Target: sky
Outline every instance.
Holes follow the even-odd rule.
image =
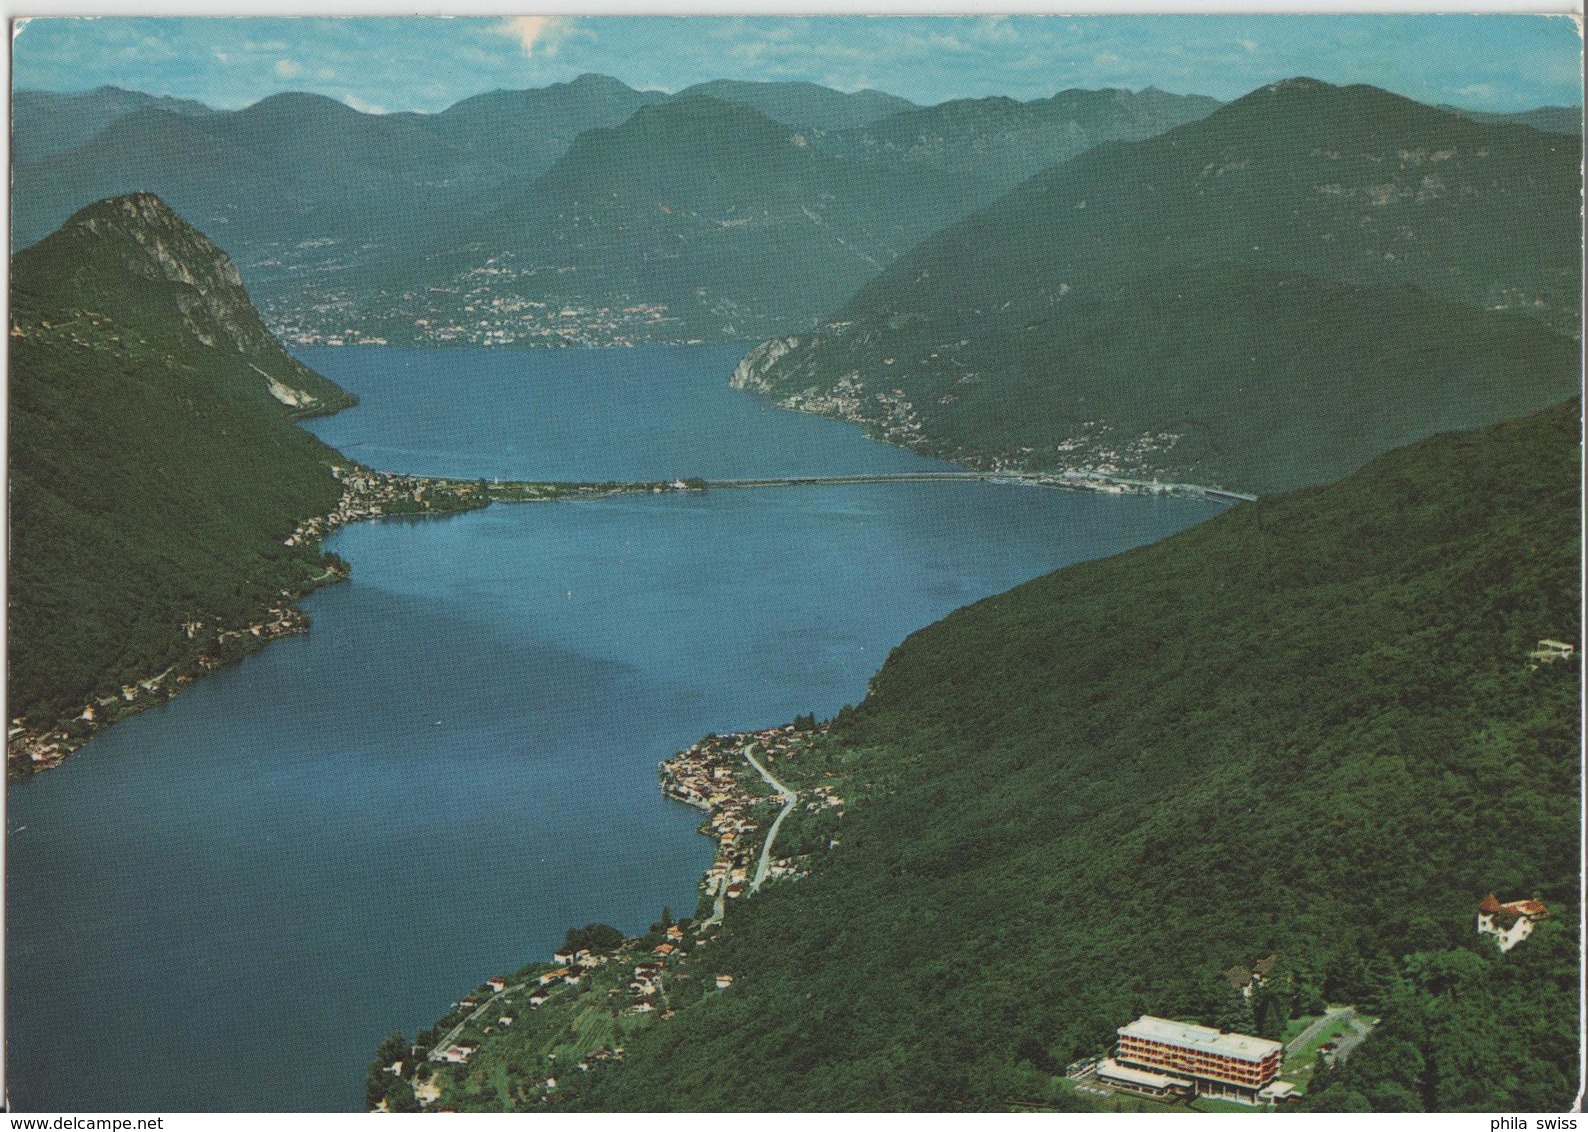
[[[1304,75],[1336,83],[1370,83],[1425,102],[1502,110],[1582,101],[1581,39],[1572,20],[1530,15],[1128,15],[1124,16],[589,16],[441,18],[40,18],[14,29],[13,82],[18,89],[80,90],[106,84],[236,109],[286,89],[321,92],[367,112],[436,111],[483,90],[540,87],[588,72],[611,75],[635,87],[670,91],[708,79],[806,80],[842,90],[881,89],[923,104],[996,94],[1031,100],[1066,88],[1145,87],[1231,99],[1276,79]]]

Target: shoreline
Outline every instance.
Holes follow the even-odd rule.
[[[731,992],[736,975],[712,963],[707,947],[719,940],[727,902],[753,896],[765,879],[804,877],[801,859],[775,858],[777,827],[799,808],[842,814],[843,800],[821,785],[798,788],[779,782],[764,765],[816,749],[829,732],[829,724],[806,720],[752,731],[709,735],[657,764],[662,795],[707,814],[697,831],[718,845],[712,864],[703,874],[695,914],[672,919],[669,912],[647,932],[630,937],[602,924],[569,929],[564,946],[547,963],[531,960],[513,974],[494,976],[460,999],[406,1046],[412,1058],[390,1064],[394,1051],[381,1047],[368,1079],[385,1086],[387,1073],[404,1080],[422,1111],[479,1110],[470,1100],[464,1076],[483,1060],[489,1064],[500,1044],[527,1040],[527,1072],[503,1099],[510,1111],[556,1105],[564,1094],[557,1078],[595,1072],[607,1061],[622,1061],[626,1045],[642,1031],[671,1019],[679,1007],[706,994]],[[589,937],[597,928],[621,937],[598,943]]]
[[[98,689],[77,715],[58,717],[45,726],[30,726],[25,715],[8,720],[6,754],[8,783],[30,779],[33,775],[59,766],[72,754],[113,724],[170,701],[206,674],[245,659],[274,640],[309,631],[310,621],[296,603],[323,586],[348,579],[351,568],[338,557],[321,552],[321,571],[295,592],[286,590],[239,627],[227,627],[212,617],[197,617],[181,625],[190,646],[161,673],[133,678],[119,687]],[[281,543],[288,548],[318,544],[324,536],[351,523],[392,518],[426,518],[459,514],[501,503],[605,499],[617,495],[706,490],[701,480],[646,483],[464,480],[373,471],[361,466],[332,464],[329,473],[344,489],[334,510],[303,520]]]
[[[861,474],[705,481],[708,488],[722,490],[785,486],[822,486],[871,483],[942,482],[974,482],[1094,492],[1103,494],[1172,496],[1225,504],[1256,501],[1257,495],[1197,484],[1133,479],[1094,473],[1068,472],[990,471],[962,466],[964,470]]]
[[[716,843],[716,853],[699,884],[702,902],[712,901],[712,915],[699,922],[698,933],[723,922],[727,901],[755,894],[768,878],[804,876],[792,860],[771,857],[778,829],[802,798],[800,790],[774,781],[757,758],[791,757],[829,732],[826,722],[805,729],[791,723],[759,730],[707,736],[662,762],[658,769],[661,791],[666,797],[705,811],[708,817],[698,830]],[[764,826],[754,808],[771,804],[779,808],[764,838],[754,837]],[[741,782],[741,774],[755,784]]]
[[[594,501],[625,495],[658,495],[786,486],[831,486],[868,483],[977,482],[1124,495],[1160,495],[1195,499],[1224,506],[1256,500],[1256,496],[1208,486],[1132,479],[1095,473],[965,470],[709,480],[695,478],[666,481],[550,481],[466,479],[381,472],[353,464],[330,466],[331,476],[343,485],[343,494],[333,511],[304,520],[282,542],[287,547],[313,544],[342,526],[357,522],[396,518],[425,518],[459,514],[503,503]],[[14,782],[55,767],[105,729],[148,708],[167,703],[204,674],[242,660],[274,640],[308,631],[311,622],[296,604],[317,589],[349,578],[351,568],[336,556],[322,554],[322,571],[295,593],[287,590],[238,629],[197,618],[182,625],[189,641],[198,640],[199,630],[206,630],[204,647],[194,646],[160,673],[96,692],[76,716],[57,718],[45,727],[29,726],[25,716],[7,721],[7,779]]]

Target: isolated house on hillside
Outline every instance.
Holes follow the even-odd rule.
[[[1272,954],[1256,962],[1250,970],[1243,966],[1237,965],[1223,972],[1223,976],[1228,980],[1233,988],[1240,991],[1245,998],[1250,999],[1269,979],[1277,962],[1277,955]]]
[[[1544,663],[1554,663],[1562,661],[1571,662],[1575,656],[1575,648],[1573,644],[1552,639],[1542,639],[1538,641],[1538,647],[1528,654],[1529,658]]]
[[[1531,933],[1536,923],[1548,917],[1550,913],[1542,901],[1529,899],[1500,903],[1494,893],[1490,893],[1480,902],[1477,917],[1477,931],[1480,936],[1494,935],[1502,952],[1508,951]]]

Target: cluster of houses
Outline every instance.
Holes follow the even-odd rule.
[[[61,730],[31,730],[24,716],[12,720],[8,730],[7,752],[9,765],[13,767],[25,766],[35,769],[42,769],[56,766],[84,741],[84,737]]]
[[[722,736],[708,736],[660,765],[663,794],[708,812],[707,833],[717,842],[717,852],[700,885],[710,894],[738,898],[747,891],[756,848],[753,836],[761,827],[752,815],[753,806],[772,797],[769,787],[744,763],[743,753],[753,740],[751,733]],[[754,785],[741,785],[741,778]]]
[[[335,509],[327,515],[313,517],[300,524],[284,541],[284,545],[292,547],[314,540],[345,524],[389,514],[455,510],[477,505],[479,486],[477,482],[404,475],[333,466],[330,472],[343,486],[343,494]]]
[[[784,801],[746,761],[746,756],[755,755],[773,761],[794,755],[813,737],[826,729],[804,729],[788,724],[775,728],[705,738],[661,764],[660,775],[664,794],[709,813],[705,831],[718,843],[715,859],[705,873],[700,886],[710,895],[737,899],[750,891],[761,826],[753,810],[758,804]],[[807,810],[835,809],[841,815],[844,799],[829,786],[819,785],[810,790],[816,800],[804,803]],[[805,874],[788,858],[769,861],[768,877],[797,877]]]
[[[463,273],[449,286],[402,294],[386,309],[356,311],[355,318],[379,324],[411,324],[414,344],[497,346],[524,342],[598,346],[632,346],[640,343],[681,341],[673,329],[679,320],[661,303],[636,303],[620,307],[590,306],[539,300],[500,290],[521,273],[500,261],[492,261]],[[353,296],[338,292],[295,293],[264,301],[262,312],[273,334],[287,344],[344,346],[388,344],[388,337],[347,325],[356,305]]]
[[[639,963],[634,966],[632,978],[628,985],[630,1000],[625,1012],[632,1015],[648,1014],[656,1010],[661,996],[665,959],[669,956],[663,955],[660,960]],[[683,933],[675,928],[680,941]],[[676,945],[669,941],[669,945],[676,949]]]
[[[456,1065],[466,1064],[481,1047],[481,1040],[497,1029],[511,1029],[518,1019],[512,1013],[502,1013],[493,1024],[480,1025],[476,1035],[465,1040],[462,1035],[467,1024],[480,1022],[488,1007],[500,1001],[504,1010],[513,1000],[504,996],[531,988],[528,1007],[538,1008],[563,986],[577,987],[609,964],[633,965],[626,987],[621,982],[607,991],[612,998],[611,1013],[631,1016],[653,1014],[665,1021],[672,1013],[664,1008],[663,983],[669,962],[684,957],[685,931],[675,923],[665,930],[662,941],[647,953],[639,940],[629,939],[610,951],[564,948],[552,954],[553,967],[511,987],[507,978],[499,976],[488,979],[484,987],[492,993],[468,997],[455,1004],[455,1009],[468,1013],[428,1055],[428,1061]],[[623,1060],[624,1046],[600,1046],[582,1055],[575,1068],[583,1074],[604,1063]],[[440,1099],[442,1085],[434,1081],[424,1083],[414,1080],[415,1094],[426,1108]],[[539,1103],[548,1103],[557,1087],[556,1076],[536,1076],[529,1087],[539,1092]],[[732,975],[717,975],[719,990],[732,985]],[[557,1055],[548,1053],[546,1060],[554,1065]]]
[[[42,769],[54,767],[101,729],[118,719],[128,704],[135,710],[171,699],[194,678],[192,672],[176,672],[180,665],[175,663],[157,675],[123,685],[86,703],[68,727],[31,728],[26,717],[13,718],[8,726],[7,753],[9,766]],[[263,642],[302,631],[307,622],[303,614],[287,603],[270,606],[262,619],[239,629],[215,629],[211,638],[219,649],[229,642],[249,638]],[[200,672],[220,667],[221,661],[206,653],[187,664]],[[182,629],[188,640],[196,640],[207,624],[199,618],[182,622]]]

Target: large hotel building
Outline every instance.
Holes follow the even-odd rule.
[[[1280,1091],[1273,1083],[1281,1064],[1284,1049],[1279,1042],[1151,1016],[1144,1016],[1118,1030],[1119,1040],[1117,1055],[1100,1063],[1097,1076],[1106,1083],[1148,1095],[1203,1095],[1253,1103],[1271,1099]]]

